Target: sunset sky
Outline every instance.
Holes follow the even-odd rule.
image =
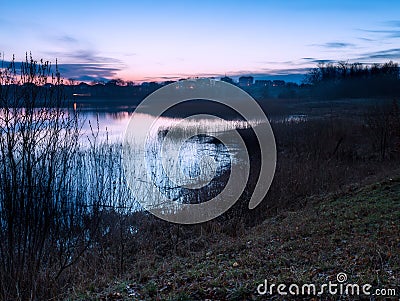
[[[153,80],[160,81],[192,76],[234,76],[251,74],[261,78],[271,75],[302,74],[319,62],[345,60],[369,63],[391,60],[400,61],[400,1],[319,1],[164,1],[54,1],[2,1],[0,8],[0,49],[6,62],[15,54],[17,60],[22,60],[26,51],[31,51],[34,57],[54,61],[58,59],[63,77],[86,81],[105,80],[118,77],[136,82]]]

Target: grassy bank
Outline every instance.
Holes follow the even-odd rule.
[[[311,283],[320,284],[335,281],[338,273],[343,272],[347,274],[349,283],[370,284],[375,288],[395,288],[398,295],[400,286],[400,176],[389,177],[382,181],[359,188],[352,186],[343,191],[322,197],[309,198],[303,208],[297,211],[287,212],[266,220],[260,225],[247,230],[241,235],[235,238],[221,235],[202,251],[192,253],[183,257],[176,256],[165,258],[144,255],[137,263],[137,270],[131,270],[126,275],[107,286],[88,289],[72,295],[69,300],[241,300],[254,300],[269,298],[257,296],[256,287],[266,279],[270,283]]]

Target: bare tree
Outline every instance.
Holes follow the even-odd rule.
[[[71,170],[77,161],[79,131],[77,114],[65,108],[65,99],[62,89],[62,81],[56,64],[53,74],[50,62],[38,61],[27,55],[25,61],[18,65],[13,58],[9,65],[1,69],[0,78],[0,217],[0,295],[2,300],[36,300],[57,281],[63,270],[75,262],[88,245],[89,238],[86,234],[89,227],[85,222],[85,216],[89,212],[80,204],[77,191],[77,182]],[[46,287],[40,284],[47,282]]]

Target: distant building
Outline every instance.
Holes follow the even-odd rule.
[[[256,80],[255,82],[255,86],[262,87],[268,87],[272,86],[272,81],[270,80]]]
[[[241,76],[239,79],[239,86],[243,87],[247,87],[253,85],[254,79],[252,76]]]
[[[234,83],[232,78],[228,77],[226,75],[219,80],[232,84]]]

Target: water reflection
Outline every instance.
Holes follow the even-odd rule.
[[[230,175],[231,165],[236,163],[234,140],[231,145],[226,145],[213,136],[233,130],[250,128],[250,123],[242,120],[228,120],[203,117],[196,119],[188,119],[165,117],[159,117],[152,125],[151,131],[145,126],[149,121],[153,121],[154,117],[144,113],[142,114],[135,114],[137,121],[134,128],[134,142],[129,144],[129,150],[132,164],[130,170],[134,175],[138,186],[135,192],[137,198],[153,198],[154,194],[143,190],[143,182],[152,183],[153,188],[157,190],[170,200],[180,203],[196,203],[205,202],[215,197],[225,187]],[[98,131],[100,139],[108,139],[108,143],[123,143],[126,128],[132,116],[131,111],[107,112],[81,111],[83,137],[90,137],[93,130]],[[145,155],[139,153],[145,143]],[[141,174],[145,165],[146,174]]]
[[[113,143],[122,141],[125,129],[132,115],[132,111],[113,111],[109,112],[105,111],[80,111],[79,114],[81,119],[82,133],[83,137],[89,137],[93,134],[99,133],[100,139],[104,139],[108,136],[108,141]]]
[[[184,142],[181,146],[177,157],[171,156],[168,151],[173,148],[174,141],[163,141],[167,133],[161,132],[165,135],[159,135],[159,139],[153,141],[147,149],[146,158],[147,167],[151,174],[151,179],[160,192],[170,200],[179,201],[183,203],[198,203],[207,201],[213,198],[225,187],[231,166],[231,155],[227,148],[222,142],[215,138],[205,135],[197,135],[193,136]],[[163,155],[167,157],[169,168],[163,164]],[[167,152],[163,154],[162,147],[166,148]],[[164,143],[168,143],[166,147]]]
[[[133,113],[134,108],[130,110],[124,111],[84,111],[80,112],[82,127],[82,134],[85,136],[90,136],[93,129],[94,130],[99,132],[99,136],[103,137],[108,136],[109,142],[122,142],[126,128]],[[209,119],[205,118],[197,120],[190,120],[182,122],[182,118],[159,117],[153,127],[153,134],[159,132],[164,131],[169,128],[179,126],[184,131],[200,131],[204,130],[210,133],[220,133],[226,131],[238,129],[245,129],[250,127],[250,122],[239,120],[230,120],[218,121],[214,119]],[[135,136],[146,137],[148,133],[140,126],[149,120],[153,119],[149,114],[135,114],[140,116],[141,122],[138,121]],[[257,125],[257,122],[252,123]]]

